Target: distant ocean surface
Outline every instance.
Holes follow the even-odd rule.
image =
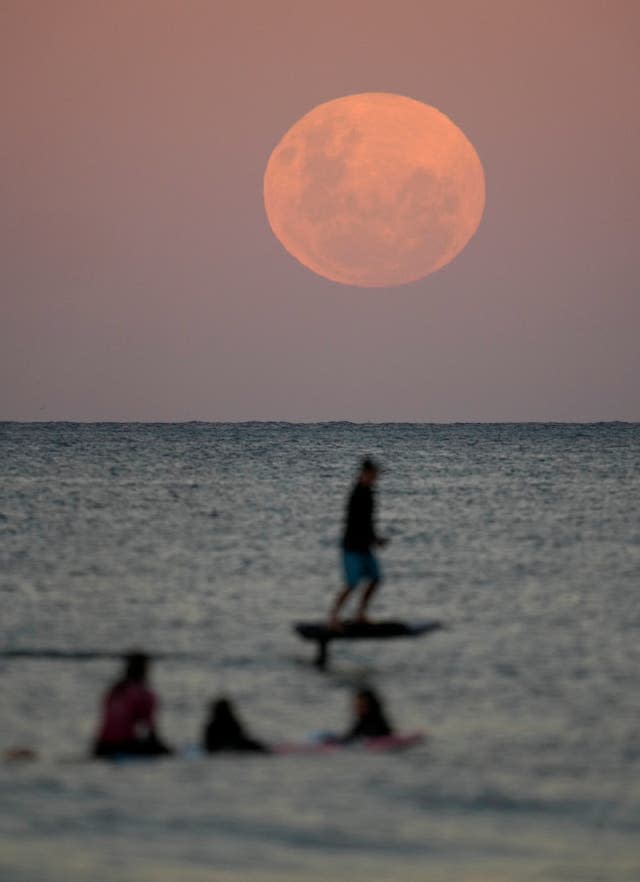
[[[19,745],[37,750],[38,761],[0,764],[0,879],[9,882],[194,882],[270,880],[376,882],[636,882],[640,877],[640,424],[357,425],[353,424],[30,424],[0,423],[0,752]],[[197,743],[207,702],[221,690],[231,695],[252,734],[270,741],[303,740],[315,731],[347,728],[352,686],[365,682],[378,688],[398,729],[429,731],[425,744],[403,753],[195,758],[113,765],[86,760],[101,696],[120,668],[113,655],[132,646],[159,654],[151,675],[161,699],[161,731],[178,748]],[[386,580],[371,611],[376,617],[441,618],[449,629],[413,640],[335,644],[326,675],[311,667],[312,648],[292,634],[292,620],[324,617],[339,586],[338,545],[345,500],[359,457],[368,452],[386,465],[378,490],[379,530],[393,539],[381,555]]]

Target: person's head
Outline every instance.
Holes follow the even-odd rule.
[[[210,709],[210,718],[219,724],[225,724],[230,721],[235,722],[235,713],[231,702],[226,696],[222,696],[211,702]]]
[[[361,462],[359,477],[360,483],[370,486],[376,482],[380,472],[380,468],[376,461],[366,456]]]
[[[145,680],[147,674],[149,662],[149,657],[144,652],[136,651],[128,654],[125,659],[125,665],[124,680],[131,681],[141,682]]]
[[[356,691],[354,698],[354,709],[356,717],[359,719],[372,716],[380,716],[382,712],[381,702],[374,690],[367,688],[361,688]]]

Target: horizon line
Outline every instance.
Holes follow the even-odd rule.
[[[14,424],[23,425],[140,425],[256,425],[254,424],[305,426],[333,425],[374,426],[396,425],[427,426],[478,425],[609,425],[613,424],[636,425],[640,424],[640,419],[572,419],[568,420],[550,419],[531,419],[519,420],[515,419],[473,420],[358,420],[334,419],[304,420],[284,419],[255,419],[221,420],[191,419],[179,420],[77,419],[0,419],[0,425]]]

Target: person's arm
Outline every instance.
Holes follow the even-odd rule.
[[[383,547],[388,544],[388,538],[379,535],[375,522],[375,499],[372,492],[370,492],[368,503],[368,508],[367,515],[368,519],[370,544],[380,547]]]
[[[153,693],[149,690],[145,690],[140,702],[140,720],[148,728],[149,732],[155,731],[157,707],[157,701]]]
[[[149,690],[145,690],[144,698],[141,702],[141,709],[144,720],[143,724],[146,729],[146,738],[150,744],[152,744],[158,754],[174,754],[174,748],[167,744],[159,735],[156,729],[156,715],[158,703],[154,694]]]

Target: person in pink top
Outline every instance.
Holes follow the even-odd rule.
[[[126,657],[124,674],[107,692],[104,699],[102,717],[97,735],[93,747],[93,756],[103,758],[111,758],[124,755],[146,756],[171,754],[173,750],[164,743],[158,735],[155,728],[155,716],[157,705],[157,698],[147,684],[148,655],[140,652],[135,652]]]

